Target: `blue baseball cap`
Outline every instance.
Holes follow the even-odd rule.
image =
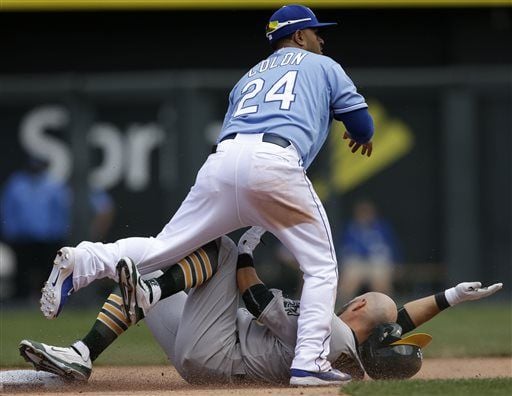
[[[270,18],[266,30],[266,36],[271,43],[282,38],[294,33],[296,31],[311,28],[317,28],[335,25],[338,24],[334,22],[320,23],[311,9],[301,5],[286,5],[277,10]]]

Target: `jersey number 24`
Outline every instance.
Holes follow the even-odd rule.
[[[291,105],[295,99],[294,89],[298,71],[289,71],[283,75],[280,79],[275,82],[266,93],[264,99],[264,103],[279,101],[281,110],[290,110]],[[249,105],[247,102],[254,98],[264,89],[265,81],[261,77],[248,82],[242,89],[241,93],[244,94],[239,103],[233,117],[255,113],[258,111],[259,105]]]

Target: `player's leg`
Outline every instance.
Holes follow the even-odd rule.
[[[187,295],[178,293],[187,289],[199,286],[213,276],[217,269],[218,257],[218,245],[213,241],[189,255],[157,277],[152,277],[147,280],[141,279],[141,284],[145,285],[142,297],[145,305],[133,316],[128,315],[126,309],[123,309],[123,299],[119,287],[111,294],[99,313],[95,323],[90,332],[81,340],[90,352],[92,362],[130,326],[145,318],[146,312],[165,300],[165,305],[159,309],[167,313],[165,325],[169,329],[177,327],[184,302],[183,298]],[[153,328],[157,328],[154,314],[151,320]],[[177,330],[169,332],[170,338]],[[150,293],[154,298],[149,298]]]
[[[33,364],[37,370],[48,371],[69,379],[85,381],[89,378],[92,370],[92,362],[130,326],[129,320],[122,307],[122,300],[120,291],[117,286],[108,297],[101,309],[89,333],[81,340],[77,341],[68,347],[58,347],[31,340],[22,340],[19,347],[20,353],[26,361]]]
[[[42,290],[41,305],[41,310],[46,318],[51,319],[57,317],[70,295],[76,291],[87,285],[95,279],[107,278],[116,279],[115,266],[109,265],[112,261],[116,263],[124,256],[130,257],[137,262],[142,260],[148,250],[152,249],[157,242],[154,238],[126,238],[107,244],[84,241],[76,247],[64,247],[57,252],[50,275]]]
[[[238,291],[236,283],[236,263],[238,255],[237,248],[233,241],[223,236],[219,256],[219,267],[217,273],[206,283],[190,292],[183,313],[176,341],[175,367],[178,371],[189,383],[232,382],[236,375],[244,375],[245,371],[237,338],[237,330],[236,321],[238,305]]]
[[[160,300],[181,290],[193,288],[199,286],[211,277],[217,268],[220,239],[217,239],[196,250],[166,271],[164,275],[158,278],[144,280],[133,261],[127,257],[121,259],[117,266],[119,280],[124,309],[128,316],[130,321],[133,325],[143,316]]]
[[[333,248],[329,246],[330,232],[327,227],[322,232],[318,232],[318,228],[311,224],[304,224],[284,230],[280,229],[271,230],[295,256],[303,273],[304,283],[301,298],[301,309],[298,323],[297,346],[295,352],[295,358],[291,367],[314,372],[321,372],[329,370],[330,366],[326,358],[329,352],[330,323],[334,308],[337,284],[338,283],[337,264]]]
[[[298,323],[298,336],[292,368],[313,372],[325,372],[330,370],[330,365],[326,358],[329,352],[331,317],[334,311],[334,307],[338,275],[337,270],[337,262],[331,236],[330,226],[323,206],[300,164],[300,160],[292,144],[284,149],[276,145],[267,144],[264,148],[256,144],[251,156],[252,161],[251,168],[246,171],[247,179],[241,182],[245,188],[245,201],[248,205],[241,210],[245,222],[261,226],[272,232],[293,254],[297,260],[304,275],[304,283],[301,300],[301,310]],[[273,158],[270,163],[269,156]]]
[[[146,296],[141,297],[147,300],[145,309],[149,310],[152,306],[156,306],[162,300],[167,301],[161,309],[168,313],[165,324],[168,328],[177,327],[178,319],[182,310],[181,300],[185,297],[178,292],[199,286],[211,278],[217,270],[219,258],[219,250],[217,242],[213,241],[200,248],[188,256],[159,276],[146,281],[141,281],[147,285],[146,294],[153,293],[154,299],[150,302]],[[93,361],[121,334],[131,325],[143,319],[145,315],[144,310],[138,311],[135,320],[131,320],[122,308],[123,302],[119,288],[116,288],[102,308],[92,329],[82,340],[89,350]],[[151,316],[152,327],[156,329],[155,315]],[[177,310],[171,316],[170,312],[175,309]],[[173,298],[178,293],[182,297]],[[170,334],[177,332],[171,331]]]
[[[142,319],[144,315],[141,311],[133,323],[122,308],[123,303],[120,291],[117,286],[102,307],[90,331],[82,340],[75,342],[72,346],[61,348],[29,340],[23,340],[20,345],[20,352],[25,359],[34,365],[37,369],[52,372],[70,379],[87,380],[92,370],[92,362],[134,323]],[[165,322],[157,323],[155,314],[152,315],[150,329],[155,330],[155,337],[160,340],[165,338],[165,349],[169,356],[173,356],[169,352],[175,336],[186,296],[178,292],[189,288],[198,286],[213,276],[217,268],[219,248],[214,240],[188,256],[157,278],[153,278],[149,285],[155,296],[152,305],[158,304],[158,299],[164,300],[161,309],[166,312]],[[165,328],[169,330],[165,335],[161,330]]]
[[[130,257],[143,275],[159,269],[163,269],[176,262],[207,242],[243,226],[235,209],[237,205],[234,189],[235,171],[230,161],[224,161],[225,153],[220,151],[210,156],[199,172],[195,184],[174,216],[156,238],[128,238],[109,244],[83,242],[74,249],[67,259],[56,264],[43,291],[42,309],[48,318],[54,318],[60,311],[68,293],[83,288],[97,278],[108,277],[116,280],[116,264],[123,257]],[[71,276],[72,282],[67,281]],[[64,282],[69,287],[64,287]]]
[[[170,363],[175,366],[175,348],[177,335],[184,309],[187,296],[186,292],[180,292],[167,298],[163,299],[150,310],[144,320],[151,333],[166,355]]]
[[[334,311],[337,282],[337,265],[327,222],[325,227],[321,232],[312,224],[303,224],[287,229],[274,230],[276,235],[295,256],[303,273],[304,283],[300,303],[300,314],[298,319],[297,342],[295,349],[295,356],[292,362],[290,384],[301,386],[334,385],[343,384],[351,380],[350,375],[332,368],[328,360],[332,316]]]
[[[100,355],[106,349],[131,326],[130,320],[122,308],[122,300],[120,291],[117,286],[102,307],[91,329],[82,339],[75,342],[70,347],[58,347],[31,340],[22,340],[19,347],[20,353],[28,363],[32,363],[37,370],[47,371],[68,379],[83,381],[87,381],[92,371],[93,363]],[[169,297],[161,301],[161,305],[163,305],[166,313],[166,325],[170,330],[167,336],[170,344],[177,331],[172,332],[172,327],[177,328],[186,297],[186,293],[182,292]]]

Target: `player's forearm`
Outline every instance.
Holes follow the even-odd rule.
[[[481,282],[463,282],[442,292],[427,297],[412,301],[404,305],[398,312],[397,323],[401,325],[404,333],[408,332],[429,320],[443,310],[466,301],[472,301],[481,299],[489,296],[495,293],[501,289],[503,285],[502,283],[497,283],[487,287],[482,287]]]
[[[237,284],[246,307],[255,318],[259,318],[261,314],[274,297],[273,293],[265,286],[258,276],[253,264],[253,258],[248,254],[242,254],[238,256],[237,269]]]
[[[429,320],[439,313],[441,311],[436,302],[435,297],[436,296],[432,295],[427,297],[416,300],[405,304],[403,308],[407,313],[414,326],[417,327]]]
[[[242,295],[244,294],[246,290],[255,285],[262,284],[263,283],[258,276],[256,271],[254,267],[254,260],[251,254],[239,254],[237,261],[237,285],[239,290]]]
[[[402,327],[404,334],[412,330],[431,319],[445,309],[451,306],[447,300],[445,295],[446,291],[408,302],[400,309],[398,311],[397,323]]]
[[[247,267],[243,268],[239,268],[237,271],[237,283],[239,290],[242,295],[246,290],[255,285],[259,284],[263,284],[263,283],[258,276],[254,268],[255,267]]]
[[[357,142],[363,144],[368,142],[372,139],[374,132],[374,126],[372,117],[369,113],[367,108],[363,108],[365,109],[360,109],[346,113],[336,114],[336,119],[343,122],[351,138]]]

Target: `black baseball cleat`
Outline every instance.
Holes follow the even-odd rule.
[[[118,263],[116,268],[123,302],[124,311],[132,325],[143,319],[149,310],[160,300],[161,294],[161,289],[157,282],[153,279],[147,280],[143,280],[136,266],[130,258],[124,257]]]

